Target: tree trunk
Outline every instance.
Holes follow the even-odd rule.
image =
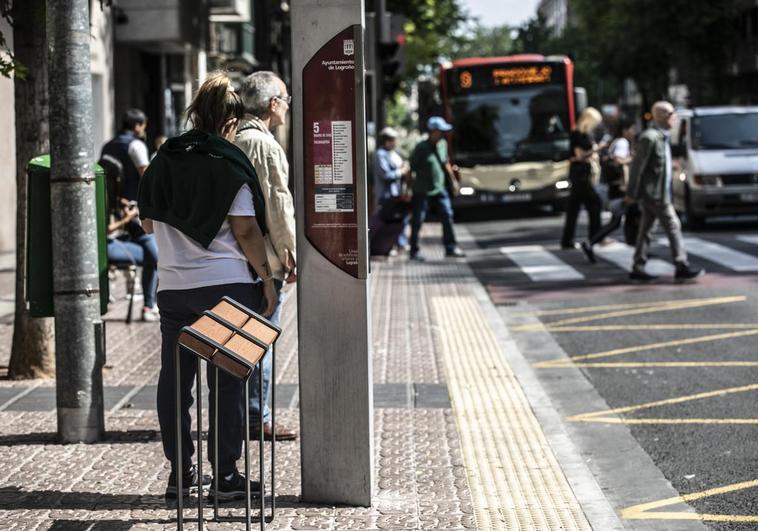
[[[51,378],[55,375],[53,319],[33,319],[26,307],[26,235],[27,185],[26,164],[35,156],[49,151],[48,85],[45,0],[18,0],[13,3],[14,37],[14,46],[16,58],[29,69],[25,80],[15,78],[14,87],[15,97],[17,197],[15,311],[14,330],[8,377],[16,379],[37,378]]]

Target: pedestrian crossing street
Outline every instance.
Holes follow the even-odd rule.
[[[607,245],[596,245],[594,249],[598,264],[588,264],[580,251],[560,251],[555,248],[541,245],[521,245],[500,247],[499,252],[509,260],[532,282],[563,282],[584,280],[589,276],[596,277],[604,266],[618,268],[620,273],[631,271],[634,251],[633,247],[620,242],[614,242]],[[685,247],[692,263],[704,267],[710,272],[719,271],[737,273],[745,273],[758,272],[758,235],[737,235],[726,239],[721,238],[718,242],[701,237],[688,236],[684,238]],[[668,239],[659,238],[654,241],[662,247],[656,247],[652,250],[656,256],[649,258],[646,271],[659,276],[673,276],[675,268],[668,254]]]

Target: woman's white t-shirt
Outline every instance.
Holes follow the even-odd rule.
[[[215,285],[239,283],[254,283],[254,278],[248,267],[248,262],[234,236],[226,218],[218,233],[207,249],[175,228],[163,222],[153,221],[154,232],[159,255],[158,266],[159,285],[157,291],[172,290],[183,290]],[[255,216],[251,191],[248,185],[243,185],[238,192],[228,212],[227,216]]]
[[[609,148],[609,155],[614,158],[627,159],[631,156],[631,147],[629,141],[623,137],[619,137],[613,141]]]

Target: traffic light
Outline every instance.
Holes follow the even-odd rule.
[[[382,86],[384,95],[390,96],[399,91],[405,68],[404,60],[405,52],[404,48],[405,42],[404,25],[405,19],[402,15],[388,14],[388,27],[389,39],[379,43],[378,55],[379,57]]]

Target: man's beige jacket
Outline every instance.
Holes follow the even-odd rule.
[[[288,163],[285,152],[273,135],[258,118],[247,116],[240,125],[235,143],[248,157],[256,170],[266,204],[266,222],[268,229],[266,240],[267,260],[275,278],[283,280],[288,272],[285,267],[287,253],[296,261],[295,243],[296,239],[293,199],[288,187]]]

